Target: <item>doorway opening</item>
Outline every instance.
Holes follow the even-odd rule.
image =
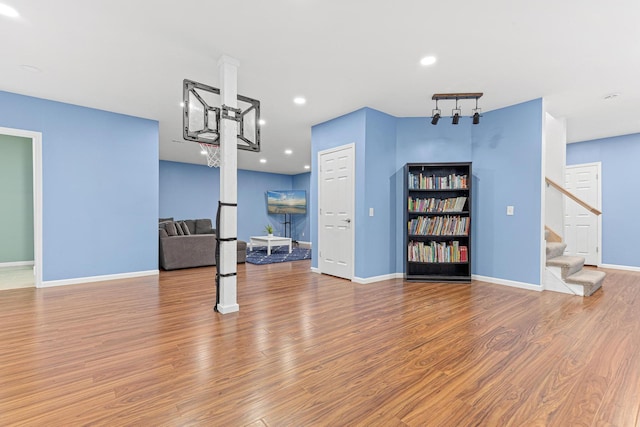
[[[5,135],[11,137],[19,137],[31,140],[32,172],[33,216],[33,268],[31,271],[31,260],[3,263],[3,268],[7,268],[5,277],[1,279],[4,282],[14,283],[15,287],[25,287],[25,280],[29,278],[28,275],[25,279],[25,266],[28,273],[33,275],[28,286],[42,287],[42,260],[43,258],[42,239],[42,135],[40,132],[36,132],[25,130],[0,127],[0,135]]]

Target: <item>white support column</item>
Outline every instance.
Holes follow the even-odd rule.
[[[220,152],[221,156],[220,169],[220,199],[222,203],[237,203],[237,122],[229,119],[221,119],[220,128]],[[235,275],[225,277],[222,275],[237,272],[237,241],[220,241],[220,255],[218,269],[220,275],[217,311],[223,314],[239,311],[239,306],[237,302],[237,279]],[[237,70],[240,64],[236,59],[223,55],[218,62],[221,83],[220,87],[221,103],[228,107],[237,108]],[[220,228],[217,232],[221,238],[237,237],[237,208],[230,206],[220,206]]]

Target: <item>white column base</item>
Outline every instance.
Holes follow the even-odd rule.
[[[239,305],[237,304],[226,306],[219,304],[218,304],[216,308],[217,311],[222,314],[226,314],[239,311]]]

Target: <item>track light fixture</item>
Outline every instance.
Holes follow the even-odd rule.
[[[436,126],[441,116],[441,111],[442,110],[438,109],[438,102],[436,99],[436,108],[432,110],[432,117],[431,124]]]
[[[478,108],[478,98],[475,98],[476,104],[476,108],[472,110],[473,112],[472,119],[472,123],[475,125],[479,124],[480,120],[480,115],[481,109]]]
[[[458,107],[458,100],[456,97],[456,104],[455,109],[452,110],[452,123],[453,125],[457,125],[459,122],[461,111]]]
[[[478,99],[484,95],[480,92],[478,93],[460,93],[438,94],[434,94],[431,99],[436,101],[436,108],[432,112],[432,117],[431,124],[436,125],[441,117],[441,110],[438,109],[438,101],[443,99],[446,100],[455,100],[455,107],[452,111],[452,125],[458,125],[461,115],[461,110],[458,106],[458,100],[467,99],[475,99],[476,103],[475,109],[473,109],[472,122],[474,125],[479,124],[481,115],[481,110],[478,106]]]

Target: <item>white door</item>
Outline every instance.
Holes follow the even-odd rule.
[[[335,149],[319,152],[319,162],[320,168],[319,175],[319,227],[318,234],[319,258],[318,263],[320,272],[352,280],[354,273],[353,261],[354,235],[354,223],[353,219],[354,203],[354,144]]]
[[[601,258],[600,217],[590,212],[569,198],[564,197],[565,226],[564,237],[567,244],[565,255],[585,257],[585,264],[594,265],[601,265]],[[601,206],[600,193],[600,163],[567,166],[565,170],[566,177],[565,182],[566,189],[588,204],[600,210]]]

